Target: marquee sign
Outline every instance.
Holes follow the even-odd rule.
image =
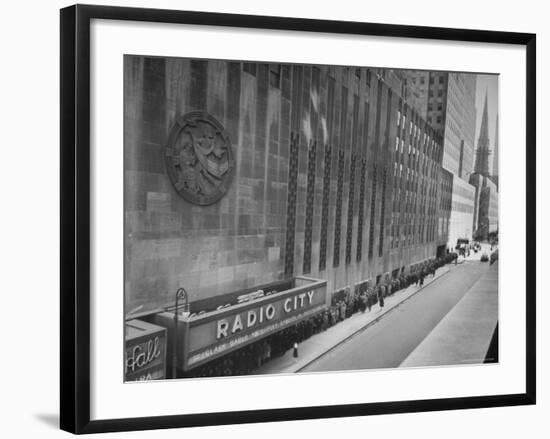
[[[326,281],[301,277],[296,277],[294,288],[254,300],[188,319],[181,316],[178,325],[178,337],[179,342],[178,363],[180,368],[187,370],[198,366],[295,324],[325,309],[326,305]],[[166,312],[157,315],[156,322],[168,327],[169,331],[173,331],[173,313]]]
[[[126,333],[124,366],[125,370],[125,381],[143,381],[159,379],[164,379],[166,374],[166,329],[140,320],[135,319],[130,321],[126,322],[125,329]]]

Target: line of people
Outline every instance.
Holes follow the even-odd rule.
[[[385,298],[391,296],[396,292],[413,284],[423,285],[425,276],[434,276],[438,268],[456,259],[457,253],[449,253],[444,256],[428,261],[407,274],[403,273],[375,286],[370,286],[367,281],[357,284],[352,294],[348,287],[335,292],[331,306],[319,313],[296,324],[278,332],[189,371],[183,376],[190,377],[205,377],[246,375],[252,373],[263,364],[272,359],[283,355],[290,349],[294,349],[296,356],[298,351],[296,345],[316,334],[320,333],[359,312],[371,311],[372,307],[378,303],[383,308]]]

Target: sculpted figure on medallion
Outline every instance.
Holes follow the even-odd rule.
[[[195,204],[202,205],[212,204],[221,199],[228,190],[232,177],[234,166],[234,162],[231,143],[222,125],[212,116],[205,112],[191,112],[177,119],[171,130],[165,152],[165,161],[170,179],[176,190],[184,199]]]

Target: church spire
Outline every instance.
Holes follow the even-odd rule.
[[[476,152],[475,173],[477,173],[485,176],[489,176],[489,156],[490,152],[489,147],[488,124],[488,91],[486,91],[484,106],[480,130],[478,140],[478,144]]]

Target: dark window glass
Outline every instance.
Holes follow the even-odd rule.
[[[281,66],[280,64],[270,64],[270,68],[269,79],[270,85],[275,88],[280,88]]]
[[[324,165],[323,188],[322,210],[321,225],[320,250],[319,271],[325,270],[326,266],[327,240],[327,233],[329,210],[330,181],[331,171],[331,148],[329,144],[325,145]]]
[[[254,63],[249,63],[245,62],[244,64],[243,62],[243,71],[253,75],[256,75],[256,64]]]
[[[311,257],[312,239],[313,217],[313,205],[316,165],[316,151],[317,143],[313,141],[309,147],[308,158],[307,186],[306,193],[306,208],[305,223],[304,246],[303,273],[306,274],[311,271]]]
[[[340,241],[341,227],[342,205],[344,166],[345,153],[341,148],[338,152],[338,163],[337,186],[336,213],[334,234],[333,259],[333,267],[338,267],[340,260]]]
[[[299,134],[291,133],[290,151],[289,158],[289,180],[288,187],[287,210],[287,228],[285,248],[285,273],[288,277],[293,274],[294,258],[295,230],[296,207],[297,185],[298,163]]]

